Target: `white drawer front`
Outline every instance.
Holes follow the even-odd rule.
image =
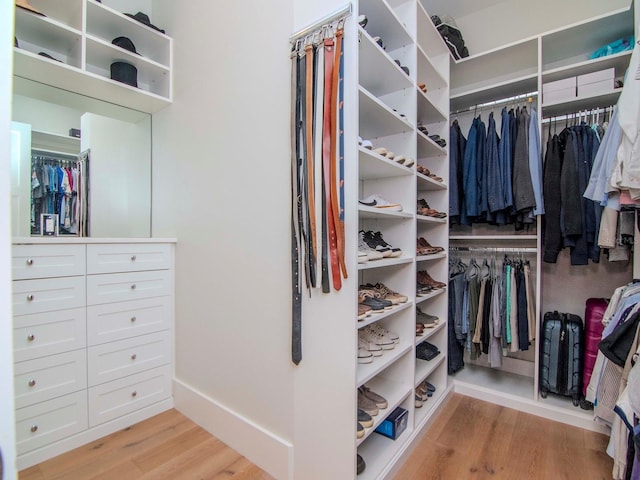
[[[88,418],[87,399],[87,391],[85,390],[16,410],[16,432],[17,454],[21,454],[46,445],[87,429]]]
[[[79,350],[23,362],[19,362],[14,365],[14,383],[16,408],[20,408],[81,390],[86,390],[87,382],[86,349]]]
[[[167,365],[135,375],[130,376],[94,387],[89,388],[89,425],[92,427],[171,397],[171,368]]]
[[[12,282],[13,311],[14,315],[21,315],[67,309],[85,306],[85,276],[66,277],[51,279],[20,280]]]
[[[87,305],[93,305],[169,295],[171,291],[171,271],[166,270],[94,275],[87,276]]]
[[[84,275],[85,271],[85,245],[13,245],[12,250],[12,274],[14,280]]]
[[[134,336],[142,335],[168,329],[171,327],[171,297],[166,296],[145,299],[90,306],[87,310],[87,345],[95,345],[120,340]]]
[[[171,345],[169,332],[165,331],[105,344],[94,346],[88,348],[88,371],[89,385],[94,386],[163,365],[171,362]]]
[[[26,315],[13,316],[13,331],[14,361],[18,362],[86,347],[86,312],[84,307],[74,309]]]
[[[167,244],[98,244],[87,246],[87,274],[113,273],[148,270],[167,269],[171,268],[171,245]]]

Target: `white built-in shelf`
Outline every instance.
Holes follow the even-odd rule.
[[[366,15],[368,21],[365,29],[371,37],[380,36],[388,54],[392,56],[392,52],[404,49],[414,42],[403,22],[385,0],[373,0],[364,2],[359,5],[359,13]]]
[[[427,224],[431,223],[438,224],[446,224],[447,222],[447,217],[443,218],[438,218],[422,215],[416,215],[417,220],[420,222],[426,223]]]
[[[422,407],[415,409],[414,415],[415,417],[414,422],[417,428],[421,428],[426,421],[439,407],[448,392],[449,388],[442,386],[436,390],[436,392],[424,402]]]
[[[437,29],[433,24],[429,15],[422,4],[418,0],[417,5],[417,45],[432,59],[441,59],[448,68],[448,58],[450,54],[449,50]],[[442,73],[445,69],[444,67],[439,69]]]
[[[366,270],[370,269],[387,267],[412,263],[415,261],[414,257],[408,256],[407,257],[387,258],[376,260],[371,260],[367,262],[358,264],[358,270]]]
[[[525,93],[537,92],[538,88],[538,75],[536,71],[525,75],[489,84],[476,88],[456,93],[451,95],[451,116],[468,111],[474,111],[475,106],[511,97]],[[502,108],[502,104],[495,108]]]
[[[408,89],[413,86],[413,82],[404,72],[373,39],[366,31],[360,27],[361,40],[359,44],[359,82],[369,92],[378,97],[404,89]]]
[[[428,90],[436,90],[447,86],[447,80],[431,61],[420,47],[417,47],[418,51],[417,66],[417,72],[416,77],[417,83],[425,83]]]
[[[84,0],[66,0],[63,2],[53,2],[49,0],[31,0],[29,3],[34,7],[45,14],[48,19],[55,20],[70,27],[78,30],[82,30],[83,14],[83,6]],[[19,8],[16,8],[16,16],[18,13]],[[22,13],[31,13],[23,11]]]
[[[418,191],[428,191],[447,190],[448,186],[446,183],[437,181],[421,173],[417,172],[418,186]]]
[[[432,328],[425,328],[422,336],[416,336],[415,342],[416,346],[425,341],[426,341],[434,335],[446,327],[447,323],[446,324],[446,319],[440,319],[438,324]]]
[[[419,89],[418,90],[417,96],[418,118],[419,122],[425,125],[429,125],[437,123],[446,122],[448,118],[445,112],[429,98],[435,94],[431,92],[426,93]],[[447,97],[446,101],[448,101]]]
[[[582,75],[605,69],[614,68],[615,72],[615,77],[619,77],[623,76],[629,64],[632,50],[628,50],[611,55],[594,59],[590,59],[560,67],[546,70],[542,72],[542,84],[574,76]]]
[[[396,314],[409,308],[413,305],[413,301],[408,301],[394,306],[389,310],[385,310],[380,313],[375,313],[372,311],[369,316],[362,320],[357,322],[358,329],[364,328],[366,326],[377,322],[388,317]]]
[[[381,372],[397,361],[401,357],[409,351],[413,352],[414,343],[401,338],[399,344],[396,344],[395,348],[391,350],[383,350],[382,356],[374,357],[373,363],[365,364],[358,364],[357,371],[357,385],[359,386],[372,379]]]
[[[433,140],[419,130],[416,130],[417,137],[418,141],[418,157],[420,158],[438,156],[447,156],[447,150],[434,142]]]
[[[439,289],[433,290],[424,295],[416,296],[416,304],[418,305],[424,302],[440,295],[444,294],[447,290],[446,288],[441,288]]]
[[[444,258],[448,257],[446,252],[439,252],[434,254],[426,255],[421,255],[416,257],[416,262],[430,261]]]
[[[384,397],[387,401],[388,406],[384,409],[379,409],[378,415],[372,417],[374,422],[373,426],[365,429],[365,435],[361,439],[357,439],[356,445],[359,446],[372,434],[378,435],[375,430],[386,418],[386,417],[396,409],[409,394],[407,388],[400,383],[384,379],[374,378],[366,384],[372,391]]]
[[[545,103],[543,103],[542,108],[543,116],[547,117],[563,115],[573,113],[582,110],[587,110],[595,108],[608,106],[616,104],[623,89],[617,88],[603,93],[585,96],[580,96],[570,100]]]
[[[400,211],[400,212],[395,211],[391,211],[383,209],[361,205],[358,205],[358,212],[360,218],[369,218],[376,219],[389,218],[393,218],[406,219],[413,218],[413,213],[409,212]]]
[[[364,139],[373,139],[378,137],[410,132],[414,132],[414,126],[398,113],[394,111],[360,85],[359,88],[359,135]]]
[[[378,479],[383,471],[400,451],[403,446],[410,438],[413,431],[413,423],[410,418],[406,430],[397,438],[393,440],[376,433],[368,437],[366,442],[362,443],[358,448],[358,452],[363,458],[366,464],[366,470],[356,478],[359,480],[369,480]],[[409,410],[407,402],[403,402],[402,407]]]
[[[362,180],[374,180],[402,176],[409,176],[413,175],[413,167],[410,168],[396,162],[376,153],[371,150],[359,146],[359,178]]]
[[[31,140],[33,149],[45,149],[58,151],[70,154],[76,154],[80,153],[80,138],[62,135],[54,133],[33,130]]]
[[[429,361],[423,360],[416,357],[415,378],[415,384],[417,385],[425,379],[435,371],[446,359],[446,355],[442,350],[436,357]]]
[[[61,52],[67,52],[80,47],[82,33],[79,29],[80,25],[76,28],[54,18],[47,16],[41,16],[23,9],[16,7],[15,12],[15,22],[16,36],[20,45],[27,43],[41,46],[49,50]]]
[[[606,45],[623,37],[634,36],[634,12],[632,7],[626,7],[561,28],[547,33],[542,36],[542,72],[586,61],[593,52]]]
[[[473,387],[478,387],[489,388],[502,394],[511,396],[522,399],[533,400],[534,392],[534,378],[485,367],[466,364],[462,369],[454,374],[453,377],[457,384],[463,385],[466,384]]]

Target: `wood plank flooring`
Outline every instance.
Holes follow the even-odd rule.
[[[408,459],[395,476],[395,480],[464,480],[468,479],[517,480],[536,479],[595,480],[611,478],[612,461],[605,453],[608,437],[460,395],[455,393],[418,441]],[[170,410],[145,421],[20,472],[19,480],[274,480],[269,475],[175,410]]]

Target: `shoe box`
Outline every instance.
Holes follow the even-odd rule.
[[[376,428],[375,432],[394,440],[400,436],[403,433],[407,426],[408,418],[408,410],[398,407]]]

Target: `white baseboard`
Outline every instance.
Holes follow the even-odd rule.
[[[49,445],[30,451],[18,456],[17,461],[17,467],[19,471],[91,442],[122,429],[126,428],[165,411],[173,408],[173,399],[169,398],[106,423],[88,429]]]
[[[175,408],[220,440],[247,458],[253,463],[277,479],[286,479],[293,480],[293,445],[256,424],[249,419],[220,404],[192,387],[174,378],[174,392]]]

